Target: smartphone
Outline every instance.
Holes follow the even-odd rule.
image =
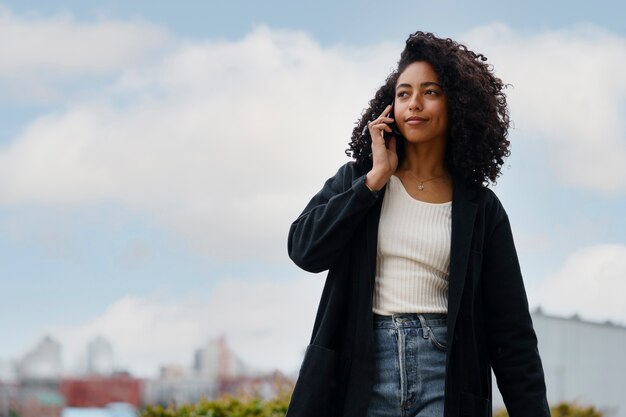
[[[395,100],[391,102],[391,109],[387,116],[387,117],[391,117],[394,118],[394,122],[389,125],[391,127],[392,131],[392,132],[384,132],[383,135],[386,145],[388,145],[389,141],[390,140],[392,136],[398,136],[398,134],[393,132],[399,132],[395,121],[394,109],[395,110],[394,106]]]

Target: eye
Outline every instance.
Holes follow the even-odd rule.
[[[405,91],[400,91],[402,92],[398,92],[397,95],[398,98],[405,97],[409,94]]]
[[[431,89],[427,89],[429,90],[426,90],[425,94],[428,95],[440,95],[440,92],[437,90]]]

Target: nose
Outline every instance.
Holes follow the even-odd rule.
[[[409,110],[414,110],[421,111],[423,109],[419,94],[415,94],[411,97],[411,101],[409,103]]]

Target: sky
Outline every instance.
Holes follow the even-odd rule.
[[[541,1],[514,2],[398,1],[388,4],[369,1],[267,2],[61,1],[0,1],[0,338],[0,374],[49,334],[62,344],[66,370],[80,370],[88,342],[99,335],[111,341],[118,366],[140,376],[155,376],[161,364],[191,365],[194,350],[222,334],[237,355],[255,369],[296,372],[308,342],[325,275],[302,272],[287,258],[287,230],[315,192],[348,160],[344,152],[355,123],[396,62],[407,35],[419,29],[450,37],[487,56],[497,75],[505,82],[514,128],[510,130],[511,154],[494,189],[509,214],[531,307],[540,306],[547,314],[626,324],[626,148],[626,7],[621,2]]]

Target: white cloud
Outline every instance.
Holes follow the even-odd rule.
[[[32,120],[0,153],[0,204],[11,206],[27,204],[80,207],[86,203],[112,202],[148,214],[153,221],[186,237],[200,250],[218,259],[284,259],[287,228],[308,200],[347,158],[343,155],[355,120],[397,59],[401,45],[375,45],[361,48],[323,47],[303,33],[259,27],[239,41],[173,41],[176,47],[163,53],[159,62],[148,65],[122,56],[108,60],[118,65],[115,80],[87,96],[75,97],[67,107]],[[621,68],[624,40],[613,35],[584,28],[526,36],[501,26],[479,29],[467,35],[472,48],[488,52],[502,78],[517,85],[511,93],[514,117],[521,132],[537,132],[545,139],[537,145],[552,155],[543,162],[555,161],[563,180],[598,190],[613,191],[626,188],[625,164],[609,162],[626,159],[622,112],[626,81],[611,72]],[[63,25],[77,25],[85,30],[92,26],[70,22]],[[50,24],[58,25],[66,20],[54,18]],[[109,27],[108,21],[91,25]]]
[[[619,323],[626,324],[626,304],[623,299],[626,292],[626,246],[622,244],[594,246],[582,249],[572,253],[558,271],[547,277],[537,289],[533,298],[546,312],[559,315],[571,315],[576,314],[584,318],[597,321],[612,320]]]
[[[268,371],[280,369],[286,372],[293,372],[298,369],[304,349],[308,343],[323,282],[323,277],[301,276],[287,282],[278,282],[268,279],[245,280],[241,279],[224,279],[208,294],[197,294],[184,300],[168,300],[163,294],[144,297],[126,297],[111,304],[100,317],[78,326],[57,326],[47,331],[62,344],[67,365],[73,367],[77,364],[67,361],[83,357],[88,342],[99,335],[108,340],[114,348],[118,366],[126,367],[139,375],[155,375],[159,366],[168,363],[177,363],[191,367],[194,351],[212,339],[224,335],[229,346],[245,362],[256,369]]]
[[[62,14],[51,17],[36,17],[15,15],[8,8],[0,6],[0,87],[14,99],[30,101],[46,101],[59,98],[61,87],[55,86],[56,82],[72,77],[113,73],[161,55],[174,46],[174,40],[164,28],[144,21],[99,20],[92,22],[79,22],[70,14]]]
[[[626,78],[622,75],[626,64],[626,38],[589,26],[581,26],[565,29],[526,34],[516,32],[503,25],[493,25],[476,29],[463,37],[473,49],[484,52],[495,66],[496,74],[507,83],[513,84],[513,88],[508,90],[515,128],[526,138],[536,138],[537,162],[554,164],[558,176],[563,183],[609,194],[623,193],[626,189],[626,121]]]
[[[66,111],[44,116],[32,122],[0,155],[0,191],[3,204],[38,203],[52,205],[79,205],[86,202],[115,201],[150,213],[154,219],[187,236],[210,255],[222,258],[283,256],[288,225],[310,197],[346,158],[343,154],[355,119],[386,72],[385,67],[397,54],[384,51],[384,45],[366,51],[323,49],[308,37],[298,32],[276,31],[260,27],[239,42],[225,43],[186,43],[156,67],[137,67],[123,72],[113,87],[90,100],[75,103]]]
[[[88,72],[106,72],[123,69],[138,62],[149,53],[159,49],[163,50],[171,40],[165,29],[151,23],[140,21],[127,21],[105,20],[87,23],[76,21],[72,15],[68,14],[39,18],[16,16],[8,8],[0,7],[0,76],[13,75],[25,72],[33,72],[41,76],[46,71],[52,71],[59,75],[73,75]]]

